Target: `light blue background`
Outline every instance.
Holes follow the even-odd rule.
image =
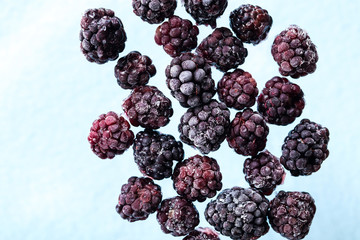
[[[124,239],[170,239],[174,237],[162,233],[153,213],[146,221],[130,223],[121,219],[114,210],[121,187],[130,176],[140,176],[130,150],[112,160],[100,160],[90,150],[87,138],[92,121],[99,115],[111,110],[121,113],[121,102],[129,93],[118,86],[113,74],[115,62],[99,65],[87,62],[80,51],[78,37],[80,18],[87,8],[103,7],[110,8],[123,20],[128,39],[122,56],[135,49],[151,57],[157,68],[157,75],[151,79],[149,84],[158,86],[167,96],[171,97],[165,83],[164,69],[171,59],[153,40],[156,25],[149,25],[133,14],[130,0],[105,1],[93,0],[54,0],[50,1],[40,0],[23,1],[1,0],[0,15],[0,127],[0,239]],[[268,10],[273,17],[274,23],[267,40],[255,47],[247,45],[249,55],[241,68],[251,73],[262,90],[266,81],[279,74],[269,50],[275,36],[291,24],[297,24],[307,31],[318,48],[319,56],[318,68],[315,73],[293,81],[301,86],[305,94],[306,105],[301,118],[308,118],[330,128],[330,157],[324,162],[320,171],[310,176],[294,178],[288,174],[284,184],[276,190],[309,191],[316,201],[317,211],[307,240],[329,239],[360,239],[359,220],[359,124],[359,55],[360,25],[358,19],[359,1],[310,0],[298,1],[272,0],[262,1],[241,1],[229,0],[229,5],[222,18],[218,19],[218,26],[228,26],[229,13],[243,3],[255,3]],[[223,175],[224,188],[239,186],[247,187],[242,171],[242,165],[245,158],[234,153],[225,142],[219,151],[209,154],[219,162]],[[301,120],[297,119],[295,123],[284,127],[270,126],[267,149],[279,157],[284,136]],[[172,97],[175,113],[169,125],[159,130],[178,136],[177,127],[180,117],[185,111]],[[162,186],[164,198],[175,196],[170,179],[156,182]],[[283,239],[271,229],[262,239],[266,240]],[[209,27],[200,26],[199,42],[212,31]],[[202,214],[207,202],[196,205],[200,213],[202,226],[208,226]],[[176,14],[192,20],[178,1]],[[199,153],[186,146],[186,158]],[[219,80],[223,74],[214,69],[213,78]],[[132,128],[136,134],[141,128]]]

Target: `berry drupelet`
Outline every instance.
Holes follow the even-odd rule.
[[[196,228],[198,229],[194,230],[187,235],[183,240],[220,240],[219,235],[218,233],[209,228]]]
[[[168,178],[172,176],[173,170],[172,172],[173,161],[182,161],[184,157],[184,152],[182,143],[180,141],[176,141],[172,135],[162,134],[157,131],[147,130],[138,132],[134,141],[133,149],[134,151],[134,159],[139,168],[142,173],[157,180]]]
[[[195,147],[195,148],[199,149],[202,154],[207,154],[211,151],[215,151],[219,149],[221,144],[225,139],[230,123],[230,111],[226,108],[225,104],[217,102],[216,100],[213,100],[207,104],[192,108],[189,108],[185,114],[181,117],[180,122],[178,129],[180,133],[180,139],[185,143]]]
[[[163,200],[160,206],[157,211],[157,220],[159,223],[163,232],[167,234],[170,234],[174,236],[184,236],[193,231],[200,221],[199,218],[199,214],[196,208],[193,203],[180,196],[175,197]]]
[[[175,0],[132,0],[133,12],[143,20],[151,24],[157,24],[162,22],[167,18],[173,16],[175,10],[177,6],[177,1]]]
[[[94,62],[101,64],[117,59],[120,53],[124,50],[127,37],[122,23],[120,19],[114,15],[114,12],[109,9],[100,8],[96,9],[88,9],[83,16],[81,20],[80,40],[81,42],[80,46],[81,50],[89,62]]]
[[[217,87],[217,91],[220,101],[224,102],[227,107],[236,109],[237,110],[241,110],[247,107],[250,107],[254,105],[256,100],[256,96],[258,95],[258,91],[257,84],[254,78],[252,78],[251,74],[240,69],[236,69],[232,72],[228,72],[224,74],[224,75],[218,83]]]
[[[155,41],[157,45],[163,46],[164,51],[172,57],[178,56],[183,52],[190,51],[197,46],[197,35],[199,34],[199,30],[197,26],[193,25],[189,20],[181,18],[177,16],[173,16],[156,28]]]
[[[243,64],[247,55],[247,49],[243,47],[243,43],[238,38],[234,37],[230,29],[223,27],[219,28],[216,28],[213,33],[206,37],[200,44],[197,48],[196,51],[199,55],[203,56],[210,64],[215,66],[218,69],[224,72]]]
[[[274,231],[278,232],[284,237],[288,239],[293,240],[303,239],[308,233],[314,216],[316,211],[316,208],[314,200],[309,193],[305,192],[290,192],[280,191],[270,203],[269,217],[269,221]]]
[[[114,70],[117,81],[120,87],[124,89],[132,89],[139,86],[146,85],[151,77],[153,77],[156,73],[156,69],[151,60],[148,56],[144,55],[137,51],[133,51],[125,56],[119,59],[116,66]]]
[[[186,107],[193,107],[208,103],[211,100],[215,93],[215,83],[211,76],[211,66],[207,63],[203,57],[188,52],[182,54],[178,57],[175,57],[167,67],[165,73],[167,78],[166,83],[171,92],[172,96],[176,98],[179,101],[181,106]]]
[[[308,119],[304,119],[290,131],[288,135],[285,139],[282,148],[282,155],[280,159],[281,164],[288,170],[290,171],[292,176],[306,175],[310,175],[320,169],[322,163],[329,155],[328,145],[329,139],[329,131],[326,127],[322,127],[321,125],[311,121]]]
[[[228,4],[228,0],[184,0],[184,5],[187,12],[193,17],[197,24],[200,24],[209,25],[213,28],[217,27],[216,26],[216,19],[221,16],[224,12]]]
[[[177,164],[174,170],[173,179],[173,184],[174,188],[180,196],[182,196],[191,201],[195,201],[204,202],[207,198],[211,198],[216,195],[217,191],[221,190],[222,186],[222,175],[218,164],[216,160],[212,158],[205,156],[195,155]]]
[[[269,31],[272,25],[272,17],[268,13],[268,11],[260,7],[249,4],[245,4],[234,10],[230,14],[230,26],[238,38],[243,42],[247,43],[251,43],[255,45],[259,43],[266,38]]]
[[[124,111],[128,117],[132,125],[137,127],[138,126],[151,129],[157,129],[168,124],[173,113],[172,105],[171,100],[164,95],[160,90],[153,86],[139,86],[134,89],[130,95],[124,102],[122,106]]]
[[[227,138],[228,143],[230,147],[234,149],[237,153],[246,156],[254,156],[265,148],[267,140],[267,136],[269,132],[269,129],[263,117],[257,112],[254,112],[251,108],[247,108],[242,112],[238,112],[233,120],[232,120],[229,132]]]
[[[296,118],[300,116],[305,105],[304,94],[300,87],[296,84],[290,82],[285,78],[278,77],[274,77],[265,83],[265,87],[262,91],[257,100],[258,104],[258,109],[259,113],[263,115],[265,119],[268,123],[279,125],[287,125],[295,121]]]
[[[100,115],[92,124],[88,138],[92,150],[99,158],[104,159],[112,159],[117,155],[121,154],[131,146],[133,142],[134,138],[134,133],[130,129],[130,125],[126,119],[121,116],[119,116],[114,112],[111,111],[106,114]]]
[[[139,177],[132,177],[128,179],[128,183],[123,185],[121,189],[121,193],[118,199],[118,203],[116,206],[116,210],[121,217],[131,222],[147,219],[150,214],[155,212],[160,204],[162,199],[161,189],[159,185],[155,184],[150,178]]]
[[[274,59],[278,64],[280,73],[284,76],[290,76],[294,78],[298,78],[314,72],[316,69],[316,64],[318,60],[318,54],[315,46],[306,32],[302,29],[295,25],[291,25],[289,28],[281,32],[275,39],[272,46],[271,51],[272,55]]]
[[[236,240],[244,240],[257,239],[264,235],[268,232],[269,228],[267,221],[267,216],[269,205],[269,201],[259,192],[250,188],[246,189],[239,187],[232,187],[234,188],[224,190],[218,195],[216,199],[209,202],[205,211],[205,218],[214,228],[222,234]]]
[[[285,172],[278,158],[271,154],[269,151],[265,150],[264,152],[261,152],[255,156],[246,159],[244,163],[244,167],[243,171],[245,175],[245,178],[251,187],[256,189],[260,191],[265,195],[271,195],[275,188],[283,182],[285,177]]]

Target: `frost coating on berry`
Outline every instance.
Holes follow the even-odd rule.
[[[127,38],[122,22],[118,17],[114,16],[113,10],[102,8],[96,9],[88,9],[84,14],[81,20],[81,28],[79,37],[81,42],[80,46],[81,50],[89,62],[94,62],[101,64],[117,59],[119,55],[124,49]]]
[[[197,228],[197,229],[189,233],[183,240],[220,240],[219,235],[218,233],[209,228]]]
[[[163,22],[165,18],[172,17],[177,6],[177,1],[175,0],[132,0],[133,12],[143,20],[151,24],[157,24]]]
[[[101,116],[93,122],[88,136],[88,140],[91,146],[92,151],[101,159],[112,159],[117,155],[121,154],[131,146],[133,142],[134,137],[134,133],[130,129],[130,124],[121,116],[119,116],[114,112],[111,111],[106,114],[99,115]]]

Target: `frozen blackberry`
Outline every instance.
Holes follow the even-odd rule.
[[[122,106],[124,111],[129,118],[130,122],[133,126],[139,126],[152,129],[157,129],[168,124],[173,113],[172,105],[170,100],[159,90],[153,86],[139,86],[134,89],[130,95],[124,102]]]
[[[157,219],[160,225],[163,232],[167,234],[170,234],[174,236],[184,236],[194,230],[199,223],[199,214],[196,208],[193,203],[180,196],[175,197],[163,200],[160,207],[157,212]]]
[[[176,98],[180,102],[181,106],[186,107],[193,107],[210,102],[215,93],[215,83],[211,76],[211,66],[201,57],[192,53],[187,52],[182,54],[178,57],[175,57],[167,67],[165,72],[167,77],[166,82],[168,87],[171,91],[172,96]]]
[[[232,187],[234,188],[224,190],[218,195],[216,199],[208,203],[205,212],[205,217],[209,224],[222,234],[236,240],[244,240],[257,239],[267,233],[269,229],[267,221],[267,216],[269,205],[269,201],[258,191],[250,188],[246,189],[239,187]]]
[[[177,16],[173,16],[168,20],[161,24],[156,30],[155,37],[155,41],[158,45],[162,46],[166,53],[172,57],[179,56],[183,52],[190,51],[197,46],[197,35],[199,34],[199,30],[197,26],[193,25],[189,20],[183,19]]]
[[[127,120],[121,116],[119,116],[114,112],[111,111],[106,114],[99,115],[101,116],[93,122],[88,136],[88,140],[91,146],[92,151],[101,159],[112,159],[117,155],[121,154],[131,146],[133,142],[134,138],[134,133],[130,129],[130,125]]]
[[[276,186],[282,184],[285,177],[285,173],[283,168],[280,163],[279,159],[266,150],[267,151],[261,152],[255,156],[246,159],[244,163],[244,169],[243,169],[245,176],[246,180],[252,188],[255,188],[260,191],[265,195],[271,195]]]
[[[230,26],[231,28],[239,39],[246,43],[251,43],[255,45],[257,44],[266,38],[269,31],[272,25],[272,17],[268,13],[268,11],[260,7],[249,4],[244,4],[230,13]]]
[[[216,28],[213,33],[206,37],[200,44],[196,50],[197,53],[205,58],[210,64],[215,66],[218,69],[224,72],[228,71],[230,69],[235,68],[241,64],[243,64],[247,55],[247,49],[243,47],[243,44],[238,38],[234,37],[230,29],[223,27],[219,28]]]
[[[273,43],[271,50],[272,55],[274,59],[278,64],[280,73],[284,76],[290,76],[294,78],[298,78],[314,72],[316,69],[316,64],[318,60],[318,54],[315,46],[308,35],[307,32],[295,25],[291,25],[289,28],[283,31],[278,35],[276,37]]]
[[[177,1],[175,0],[132,0],[133,12],[143,20],[151,24],[157,24],[163,22],[165,18],[171,17],[174,13],[175,10],[177,6]]]
[[[316,211],[316,208],[314,200],[309,193],[305,192],[290,192],[280,191],[270,203],[269,217],[269,221],[274,231],[278,232],[284,237],[288,239],[293,240],[303,239],[308,233],[314,216]]]
[[[224,12],[228,4],[228,0],[184,0],[184,5],[187,12],[193,17],[197,24],[200,24],[209,25],[213,28],[217,27],[216,26],[216,19],[221,16]]]
[[[278,77],[274,77],[265,83],[265,87],[262,91],[257,100],[258,104],[258,109],[259,113],[263,115],[265,119],[268,123],[279,125],[287,125],[295,121],[296,118],[300,116],[305,105],[304,94],[300,87],[296,84],[290,82],[285,78]]]
[[[247,107],[243,112],[238,112],[233,120],[232,120],[229,132],[227,138],[228,143],[230,147],[234,149],[237,153],[246,156],[254,156],[265,148],[267,140],[267,136],[269,132],[269,129],[263,117],[257,112]]]
[[[81,42],[80,47],[87,60],[93,62],[100,64],[106,63],[108,61],[116,60],[125,47],[125,43],[127,39],[123,25],[120,19],[114,15],[113,10],[102,8],[96,9],[88,9],[84,14],[81,20],[81,28],[79,37]]]
[[[254,105],[256,100],[256,96],[258,95],[258,91],[257,84],[254,78],[252,78],[251,74],[240,69],[237,69],[232,72],[227,72],[218,83],[217,88],[218,95],[220,100],[225,103],[227,107],[236,109],[241,110],[246,107],[250,107]]]
[[[132,89],[138,86],[146,85],[151,77],[153,77],[156,73],[156,69],[151,60],[148,56],[144,55],[137,51],[132,51],[124,57],[120,58],[117,63],[114,70],[117,81],[120,87],[124,89]]]
[[[174,170],[173,179],[173,184],[174,188],[180,196],[182,196],[191,201],[195,201],[204,202],[207,198],[211,198],[216,195],[217,191],[221,190],[222,186],[222,175],[218,164],[216,160],[212,158],[205,156],[196,155],[177,164]]]
[[[200,153],[207,154],[211,151],[215,151],[219,149],[221,144],[224,140],[226,136],[230,123],[230,111],[226,108],[225,104],[217,102],[216,100],[213,100],[207,104],[192,108],[189,108],[185,114],[181,117],[180,122],[178,129],[180,133],[180,139],[185,143],[195,147],[200,150]]]
[[[280,159],[281,164],[288,170],[290,171],[293,176],[306,175],[310,175],[320,169],[322,163],[329,155],[328,145],[329,139],[329,130],[325,127],[323,127],[319,124],[312,122],[308,119],[303,119],[287,136],[282,147],[282,155]]]
[[[187,235],[183,240],[220,240],[219,235],[218,233],[209,228],[196,228],[198,229],[194,230]]]
[[[133,147],[134,153],[134,159],[140,170],[144,174],[157,180],[168,178],[172,176],[172,172],[173,161],[182,161],[184,157],[184,152],[182,143],[180,141],[176,141],[174,137],[171,135],[162,134],[156,131],[146,129],[145,131],[141,131],[137,133],[134,143]]]
[[[160,204],[162,199],[162,195],[160,186],[154,183],[150,178],[139,177],[132,177],[128,179],[128,183],[123,185],[121,189],[121,193],[118,199],[118,203],[116,206],[116,210],[121,217],[131,222],[147,219],[150,214],[155,212]]]

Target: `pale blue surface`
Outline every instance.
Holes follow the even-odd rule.
[[[119,88],[113,75],[114,62],[98,65],[87,62],[80,52],[78,36],[80,18],[86,9],[96,7],[112,8],[124,23],[128,38],[123,56],[131,50],[138,50],[152,58],[158,70],[157,74],[149,83],[158,86],[166,95],[171,96],[165,85],[164,69],[171,59],[152,39],[157,26],[145,23],[132,13],[131,0],[103,1],[38,0],[26,1],[1,0],[0,13],[0,80],[0,124],[2,128],[0,136],[0,239],[124,239],[174,239],[162,233],[153,214],[146,221],[130,223],[121,219],[114,209],[121,186],[131,176],[140,175],[133,160],[131,150],[112,160],[101,161],[91,152],[86,139],[92,122],[97,116],[110,110],[121,112],[121,102],[130,92]],[[307,31],[318,48],[320,59],[315,73],[294,81],[302,87],[307,104],[301,118],[308,118],[330,128],[330,155],[319,172],[307,177],[294,178],[288,174],[284,184],[276,190],[309,191],[316,201],[317,211],[307,240],[329,239],[360,239],[358,224],[360,211],[359,204],[359,129],[358,125],[359,93],[358,77],[360,28],[356,15],[360,6],[359,1],[282,1],[278,0],[256,1],[231,1],[224,15],[218,22],[218,26],[228,26],[229,13],[241,4],[251,2],[259,5],[268,10],[275,21],[267,40],[256,47],[247,45],[250,54],[241,68],[250,72],[257,81],[260,90],[268,79],[279,74],[270,53],[270,47],[275,35],[291,24],[297,24]],[[242,171],[242,165],[245,158],[234,153],[225,142],[219,151],[209,155],[218,160],[224,177],[224,189],[237,185],[247,187]],[[267,149],[279,157],[283,139],[300,119],[293,124],[285,127],[271,126]],[[169,125],[160,130],[178,137],[177,126],[180,117],[185,110],[172,97],[175,113]],[[169,179],[157,182],[162,186],[164,199],[176,195]],[[196,203],[201,217],[201,226],[208,226],[203,216],[206,203]],[[266,240],[283,239],[271,229],[262,239]],[[176,14],[191,20],[179,2]],[[211,33],[211,29],[201,26],[199,40]],[[196,151],[186,146],[186,157],[194,155]],[[214,79],[218,80],[223,75],[214,69]],[[141,128],[131,128],[137,133]]]

